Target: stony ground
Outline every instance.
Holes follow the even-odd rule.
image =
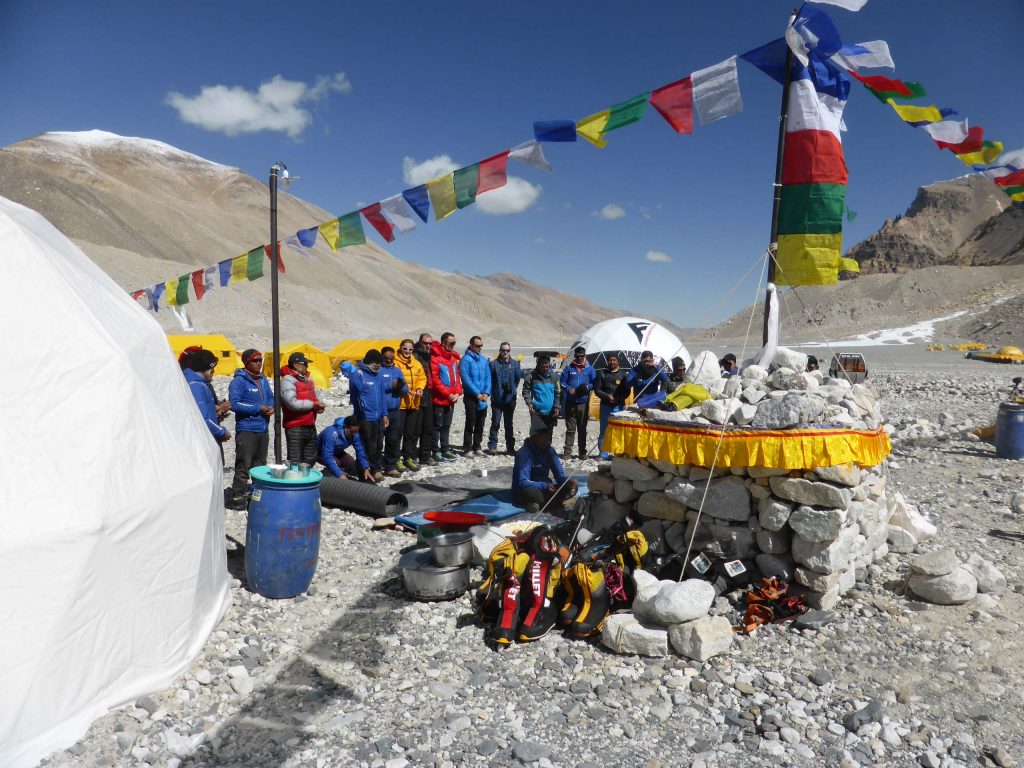
[[[894,554],[870,569],[824,627],[768,626],[751,637],[737,636],[732,652],[701,664],[676,657],[657,659],[617,656],[595,643],[570,641],[554,633],[539,642],[498,652],[487,646],[467,596],[447,604],[406,601],[396,565],[399,554],[415,541],[408,533],[372,530],[367,518],[336,511],[326,512],[319,569],[309,593],[293,600],[268,601],[244,589],[242,559],[229,553],[234,603],[190,670],[171,687],[99,719],[77,745],[50,758],[49,766],[385,766],[778,766],[959,766],[1024,764],[1024,644],[1020,643],[1024,587],[1024,511],[1011,512],[1012,494],[1024,488],[1024,463],[996,459],[992,446],[964,436],[967,427],[991,422],[1011,370],[932,357],[917,366],[878,366],[872,378],[895,430],[891,481],[938,524],[940,534],[921,548],[954,547],[963,559],[976,552],[995,562],[1009,581],[1005,594],[958,607],[929,606],[905,592],[909,556]],[[244,514],[228,512],[228,533],[244,540]],[[475,467],[511,462],[501,457],[475,460]],[[466,471],[472,464],[462,459],[442,471]]]

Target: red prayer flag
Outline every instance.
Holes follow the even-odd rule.
[[[847,184],[847,171],[841,145],[839,139],[829,131],[817,130],[801,130],[787,133],[785,139],[782,185],[831,183]]]
[[[277,271],[282,274],[286,272],[285,265],[281,256],[280,240],[277,244]],[[273,262],[273,258],[269,244],[264,246],[264,251],[268,260]]]
[[[134,291],[132,294],[132,298],[137,301],[140,298],[145,294],[145,290],[141,289],[140,290]]]
[[[693,115],[692,82],[690,76],[678,81],[661,87],[651,92],[649,102],[669,123],[677,133],[691,134],[693,129]]]
[[[205,292],[204,275],[205,269],[201,269],[191,272],[191,280],[197,301],[202,299]]]
[[[912,92],[901,80],[880,76],[862,76],[850,69],[849,74],[869,88],[876,91],[890,92],[905,96],[911,96]]]
[[[393,242],[395,238],[394,233],[394,225],[381,213],[381,203],[378,202],[364,208],[360,211],[367,220],[381,236],[389,243]]]
[[[479,162],[477,195],[505,186],[507,182],[507,164],[510,151],[506,151]]]
[[[936,145],[941,149],[947,149],[957,154],[961,154],[974,152],[982,148],[983,140],[983,127],[979,126],[973,126],[968,129],[968,136],[963,142],[956,144],[935,140]]]
[[[1024,185],[1024,169],[1019,169],[1005,176],[995,178],[994,183],[1002,187],[1008,187]]]

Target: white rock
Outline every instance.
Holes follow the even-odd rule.
[[[922,574],[913,575],[910,579],[909,586],[913,593],[926,601],[941,605],[958,605],[973,599],[977,593],[978,583],[972,572],[963,567],[958,567],[950,573],[939,576],[930,576]]]
[[[1010,505],[1011,511],[1016,514],[1024,514],[1024,491],[1017,491],[1012,494]]]
[[[910,564],[911,573],[929,576],[942,576],[950,573],[961,565],[953,549],[943,548],[925,553],[914,558]]]
[[[591,472],[588,476],[588,490],[592,493],[598,493],[610,496],[614,495],[615,487],[615,477],[609,473],[603,472]]]
[[[789,519],[789,526],[799,535],[807,540],[815,542],[826,542],[836,539],[847,521],[847,513],[845,509],[825,508],[819,508],[803,505],[793,512]]]
[[[852,497],[850,489],[837,487],[827,483],[810,481],[803,478],[777,477],[770,477],[769,483],[773,493],[777,496],[800,504],[840,509],[846,509]]]
[[[759,514],[758,519],[761,527],[768,530],[775,531],[781,530],[786,524],[792,512],[792,507],[788,504],[771,497],[759,501],[758,506],[758,510]]]
[[[686,520],[686,507],[674,498],[664,492],[650,491],[642,495],[637,505],[637,512],[646,517],[652,517],[677,522]]]
[[[753,427],[772,429],[783,429],[803,424],[814,423],[820,415],[824,407],[824,400],[813,395],[805,395],[786,393],[782,398],[770,398],[761,402],[752,422]]]
[[[680,654],[688,658],[702,662],[716,655],[728,652],[733,641],[733,633],[729,620],[723,616],[705,616],[697,619],[670,627],[668,634],[673,648]]]
[[[750,424],[756,414],[757,409],[756,405],[748,404],[743,404],[737,409],[733,415],[733,419],[736,424],[741,426]]]
[[[800,584],[816,592],[823,593],[839,586],[841,573],[839,572],[832,572],[821,574],[802,567],[797,567],[794,574],[795,580]]]
[[[652,467],[643,465],[635,459],[623,456],[615,456],[612,461],[611,466],[611,473],[616,479],[633,480],[650,480],[656,477],[660,474],[658,470]]]
[[[634,615],[626,613],[608,615],[604,623],[601,636],[602,643],[608,648],[618,653],[657,657],[668,656],[668,632],[665,628],[641,623]]]
[[[924,541],[933,537],[937,532],[936,526],[932,524],[929,520],[914,507],[907,502],[902,493],[896,492],[889,495],[889,525],[900,528],[912,535],[915,541]]]
[[[756,539],[758,547],[763,553],[772,554],[781,554],[789,551],[791,535],[788,530],[778,531],[772,531],[767,529],[763,529],[756,532]]]
[[[662,586],[654,598],[651,615],[654,620],[666,626],[692,620],[708,614],[715,597],[714,587],[708,582],[701,579],[688,579],[681,582],[671,582]]]
[[[662,587],[674,582],[667,580],[662,581],[645,571],[637,571],[636,574],[644,573],[643,579],[637,579],[637,593],[634,599],[632,607],[633,614],[640,620],[652,620],[654,613],[653,602]]]
[[[748,379],[756,381],[763,381],[767,379],[769,374],[766,368],[756,364],[752,364],[742,369],[741,376],[744,379]]]
[[[784,347],[778,347],[770,365],[775,368],[788,368],[797,372],[805,372],[807,365],[807,354]]]
[[[474,550],[473,560],[476,565],[481,565],[485,564],[494,548],[507,538],[504,531],[494,526],[484,525],[472,526],[469,530],[473,537],[472,541]]]
[[[695,492],[690,495],[687,504],[692,509],[699,508],[703,497],[703,513],[712,517],[728,521],[745,522],[751,515],[751,495],[742,477],[730,476],[723,478],[711,480],[705,497],[704,487],[707,481],[695,483]]]
[[[917,540],[912,534],[905,530],[896,526],[889,525],[887,528],[887,541],[890,551],[899,554],[909,554],[913,552],[917,545]]]
[[[1001,594],[1007,586],[1007,579],[995,565],[976,554],[972,554],[968,559],[965,566],[976,578],[979,592],[985,594]]]
[[[208,685],[212,683],[213,679],[212,674],[207,669],[199,669],[194,675],[195,680],[202,685]]]
[[[847,463],[825,467],[819,467],[814,470],[814,475],[820,480],[837,484],[849,487],[857,486],[860,482],[861,478],[861,471],[859,465],[852,463]]]
[[[684,383],[696,383],[707,388],[721,382],[722,378],[717,356],[709,350],[703,350],[694,357],[684,376]]]
[[[812,542],[798,535],[793,537],[791,544],[791,553],[795,561],[816,572],[823,573],[842,570],[847,567],[851,556],[851,551],[860,536],[856,527],[851,526],[842,529],[838,538],[830,542]]]
[[[734,412],[739,408],[740,404],[739,400],[735,398],[731,398],[727,400],[709,400],[703,401],[700,405],[700,415],[707,419],[711,422],[717,424],[726,424]]]

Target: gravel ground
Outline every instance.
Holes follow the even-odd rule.
[[[374,531],[368,518],[334,510],[326,511],[318,572],[308,593],[293,600],[269,601],[244,589],[242,559],[228,552],[234,603],[191,668],[174,686],[98,719],[79,743],[47,760],[49,766],[384,766],[770,766],[1016,766],[1024,753],[1024,648],[1020,641],[1024,578],[1024,508],[1012,512],[1013,494],[1024,490],[1024,461],[998,460],[991,445],[966,436],[968,426],[991,423],[1013,370],[924,354],[919,348],[876,363],[871,379],[883,397],[883,409],[895,429],[891,481],[938,524],[939,535],[920,550],[954,547],[962,559],[976,552],[997,564],[1009,582],[1005,594],[956,607],[927,606],[906,592],[909,556],[892,554],[871,569],[835,610],[835,621],[815,629],[776,624],[735,640],[732,651],[702,664],[675,657],[652,659],[615,655],[599,645],[551,634],[539,642],[498,652],[487,646],[467,596],[445,604],[407,602],[395,563],[414,537],[394,530]],[[434,472],[508,465],[509,457],[456,461]],[[244,513],[227,512],[228,533],[244,539]],[[597,465],[569,462],[582,472]],[[340,401],[329,415],[345,412]]]

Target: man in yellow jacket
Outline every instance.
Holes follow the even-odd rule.
[[[401,399],[400,411],[404,417],[402,448],[402,456],[397,465],[398,471],[417,471],[420,467],[416,460],[419,451],[417,446],[422,430],[421,420],[423,413],[421,406],[423,394],[427,384],[427,377],[424,368],[414,355],[414,342],[410,339],[403,339],[394,362],[401,371],[408,385],[408,392]]]

